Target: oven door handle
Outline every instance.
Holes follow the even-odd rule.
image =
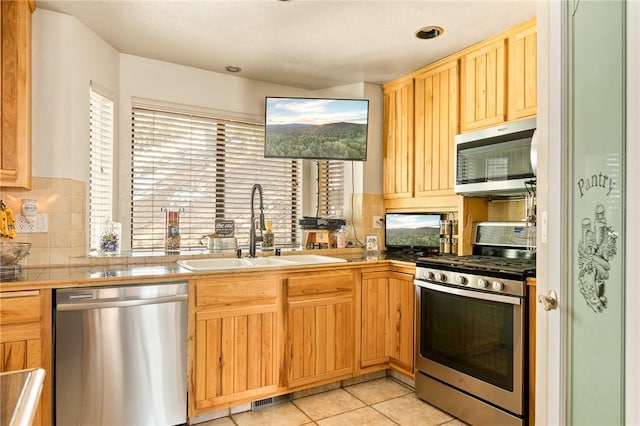
[[[521,298],[478,291],[473,291],[440,285],[425,281],[415,280],[414,285],[425,288],[444,293],[485,300],[511,304],[514,305],[521,305]]]

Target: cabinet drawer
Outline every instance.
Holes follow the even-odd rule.
[[[335,272],[304,276],[292,277],[288,279],[288,300],[304,298],[307,299],[318,297],[319,298],[338,296],[352,295],[354,286],[353,277],[351,272]]]
[[[275,278],[226,278],[221,280],[197,280],[195,287],[195,303],[196,307],[206,306],[219,308],[231,306],[247,306],[273,304],[277,303],[279,279]]]
[[[35,322],[40,322],[41,316],[41,296],[38,290],[32,291],[0,292],[0,326],[4,326],[14,324],[21,324]]]

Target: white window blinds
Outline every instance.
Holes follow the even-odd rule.
[[[318,216],[325,217],[331,217],[344,218],[344,161],[318,161]]]
[[[132,216],[131,241],[133,250],[163,248],[165,235],[165,214],[161,208],[174,209],[183,208],[180,217],[181,248],[198,247],[200,238],[215,231],[215,219],[235,219],[235,234],[240,245],[248,245],[251,187],[256,183],[263,185],[265,220],[272,220],[276,245],[299,245],[299,235],[297,219],[301,214],[300,182],[300,160],[263,159],[264,126],[260,124],[208,117],[201,114],[189,114],[134,106],[132,113],[132,177],[131,212]],[[260,207],[256,198],[255,209]]]
[[[113,160],[114,138],[114,102],[90,88],[89,97],[89,211],[90,249],[97,250],[101,227],[107,219],[112,219],[113,205]]]

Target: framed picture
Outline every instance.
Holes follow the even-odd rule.
[[[365,240],[365,250],[368,252],[378,251],[379,249],[379,244],[378,235],[366,235]]]

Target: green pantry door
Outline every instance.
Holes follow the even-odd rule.
[[[567,425],[625,425],[624,386],[625,281],[624,277],[625,217],[625,6],[625,1],[573,0],[568,2],[569,12],[568,56],[569,86],[568,104],[569,164],[568,283],[568,372]]]

